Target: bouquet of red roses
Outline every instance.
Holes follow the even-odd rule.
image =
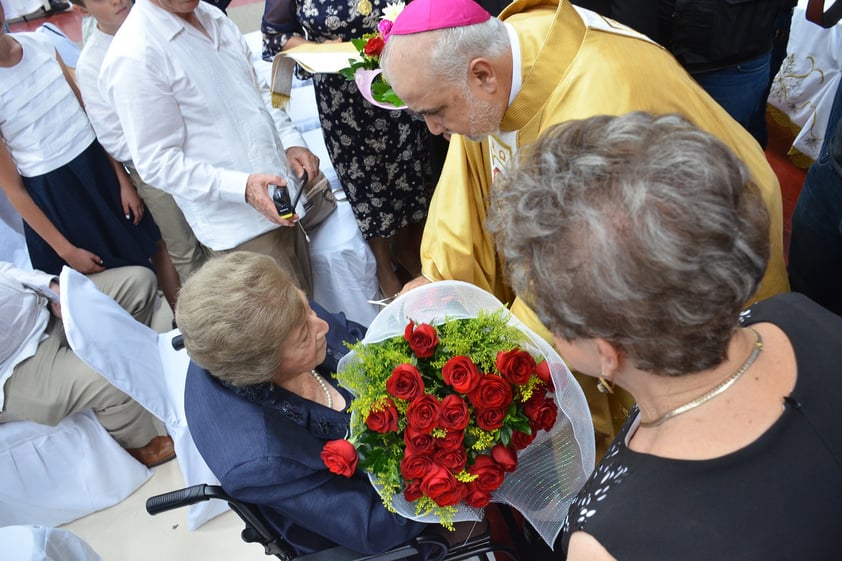
[[[321,457],[332,472],[350,477],[358,467],[367,472],[387,508],[409,517],[451,526],[454,521],[480,517],[479,509],[488,504],[514,472],[519,471],[519,459],[526,456],[539,434],[549,433],[556,426],[559,412],[555,391],[558,381],[567,389],[569,373],[549,347],[542,349],[501,304],[467,312],[454,308],[455,299],[437,302],[442,312],[438,321],[415,321],[411,309],[420,301],[424,316],[430,316],[422,287],[396,300],[376,318],[371,327],[375,334],[395,333],[397,321],[402,321],[402,332],[377,340],[367,338],[353,346],[350,354],[340,364],[338,381],[354,393],[350,438],[326,443]],[[480,291],[474,287],[450,281],[462,291]],[[434,283],[436,294],[441,295],[444,283]],[[504,502],[515,504],[517,498],[504,497]],[[545,352],[553,354],[548,362]]]

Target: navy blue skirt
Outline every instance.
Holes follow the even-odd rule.
[[[150,267],[150,258],[157,250],[156,242],[162,237],[149,212],[145,212],[141,223],[136,226],[125,217],[122,207],[118,180],[104,149],[95,140],[86,150],[69,163],[53,171],[34,177],[23,177],[23,183],[32,199],[70,243],[100,256],[106,268],[134,265]],[[57,276],[66,262],[28,225],[24,224],[26,242],[33,267]]]

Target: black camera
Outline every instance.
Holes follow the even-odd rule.
[[[269,185],[273,202],[280,217],[284,219],[291,218],[295,213],[295,211],[291,200],[287,186],[275,185]]]
[[[296,197],[294,201],[291,201],[287,185],[282,186],[271,184],[269,186],[271,196],[279,216],[284,219],[291,218],[295,213],[295,208],[309,178],[306,169],[302,177],[297,180],[298,186]]]

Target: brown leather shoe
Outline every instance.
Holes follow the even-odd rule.
[[[131,449],[126,449],[127,452],[140,462],[149,467],[155,467],[175,458],[175,454],[173,440],[168,436],[157,436],[143,447]]]

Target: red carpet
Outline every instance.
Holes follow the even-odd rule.
[[[786,155],[793,138],[792,133],[788,130],[775,123],[773,119],[767,118],[769,134],[769,140],[766,152],[767,159],[778,178],[781,186],[784,223],[784,243],[785,255],[788,255],[789,242],[791,231],[791,216],[806,175],[806,171],[794,165]]]

